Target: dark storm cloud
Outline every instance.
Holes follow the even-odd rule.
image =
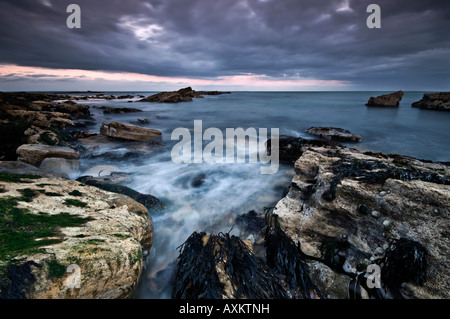
[[[246,73],[265,74],[272,77],[296,76],[325,80],[348,81],[362,87],[393,85],[409,87],[443,87],[450,84],[449,74],[450,38],[450,4],[448,0],[423,1],[419,0],[322,0],[165,0],[155,1],[133,0],[15,0],[0,2],[0,63],[43,67],[132,72],[164,76],[213,77]],[[66,26],[66,6],[75,2],[82,8],[82,29],[69,30]],[[382,29],[368,29],[366,25],[366,8],[371,3],[379,4],[382,11]]]

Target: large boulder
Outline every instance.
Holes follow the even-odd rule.
[[[334,141],[343,142],[357,142],[361,141],[361,136],[353,134],[349,131],[344,129],[331,127],[311,127],[305,131],[308,132],[306,133],[317,136]]]
[[[375,97],[371,97],[366,105],[369,106],[391,107],[398,107],[404,93],[403,91],[398,91],[393,93],[382,95]]]
[[[100,129],[100,133],[106,136],[113,138],[132,141],[138,141],[142,142],[145,141],[149,141],[153,139],[161,137],[162,133],[157,130],[146,128],[141,127],[133,125],[124,124],[116,122],[104,122]]]
[[[358,152],[353,149],[322,147],[306,147],[295,164],[295,175],[287,195],[277,203],[275,210],[287,234],[295,241],[299,240],[303,251],[318,260],[337,273],[354,277],[358,271],[364,271],[370,263],[378,263],[381,267],[381,283],[388,297],[450,298],[450,274],[447,269],[450,253],[449,228],[450,186],[449,167],[442,163],[425,162],[409,157]],[[398,252],[390,255],[405,259],[394,267],[382,259],[390,251]],[[337,298],[347,298],[346,288],[333,286],[328,293]],[[323,282],[319,287],[327,287],[328,283]],[[329,275],[315,278],[334,278]],[[417,256],[410,260],[404,256]]]
[[[428,93],[424,94],[423,98],[419,101],[412,103],[412,107],[423,109],[433,110],[450,111],[450,92],[441,92],[439,93]]]
[[[29,164],[36,165],[42,162],[46,158],[56,158],[75,159],[79,159],[80,155],[78,152],[69,147],[59,146],[55,146],[36,144],[22,144],[16,151],[19,156],[18,160]]]
[[[0,180],[0,218],[1,222],[0,241],[0,298],[31,299],[59,299],[128,298],[132,296],[143,269],[143,254],[152,246],[153,227],[152,220],[145,207],[128,197],[85,185],[73,180],[68,180],[25,175],[2,174]]]

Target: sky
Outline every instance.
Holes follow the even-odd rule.
[[[51,91],[101,90],[106,91],[165,91],[190,86],[197,90],[314,91],[344,90],[393,91],[399,90],[436,91],[450,91],[450,0],[180,0],[0,0],[0,91]],[[66,21],[70,14],[65,11],[70,4],[78,4],[81,9],[81,28],[68,29]],[[381,10],[381,28],[368,28],[366,22],[369,15],[367,8],[371,3],[378,4]]]

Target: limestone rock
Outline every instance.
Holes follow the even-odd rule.
[[[369,106],[391,107],[398,107],[404,93],[403,91],[398,91],[393,93],[382,95],[375,97],[371,97],[366,105]]]
[[[277,203],[275,211],[289,236],[295,241],[300,240],[302,249],[306,254],[326,261],[328,266],[340,272],[354,273],[367,259],[377,260],[379,247],[387,247],[392,240],[406,238],[417,242],[425,247],[430,255],[427,273],[427,281],[417,290],[413,283],[408,283],[411,295],[435,298],[450,298],[450,275],[446,268],[449,262],[450,250],[449,232],[450,226],[450,180],[446,172],[449,168],[443,163],[435,163],[422,161],[409,157],[368,153],[362,153],[352,149],[321,147],[305,147],[300,158],[295,163],[296,174],[287,195]],[[379,212],[379,218],[372,218],[371,211]],[[397,296],[393,288],[389,291],[393,297]]]
[[[20,214],[20,224],[9,223],[9,233],[0,233],[2,240],[12,240],[3,237],[18,231],[22,236],[16,237],[15,245],[2,246],[0,262],[0,298],[57,299],[130,298],[133,293],[143,269],[143,251],[149,249],[152,243],[153,229],[152,220],[144,206],[126,196],[104,191],[94,187],[83,185],[76,181],[51,178],[24,179],[17,182],[0,182],[3,190],[0,194],[0,201],[7,203],[0,218],[14,220],[14,216]],[[75,268],[75,273],[68,272]]]
[[[163,134],[157,130],[131,125],[114,122],[104,122],[100,129],[100,133],[108,137],[126,140],[133,141],[149,141],[156,138],[158,138]]]

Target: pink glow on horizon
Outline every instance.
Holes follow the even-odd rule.
[[[54,80],[61,79],[86,80],[100,80],[130,82],[141,82],[164,83],[183,85],[199,85],[212,86],[210,85],[231,86],[260,87],[274,87],[278,88],[289,87],[334,86],[346,86],[349,82],[334,80],[322,80],[301,78],[297,75],[293,77],[287,77],[275,78],[262,74],[257,74],[249,73],[227,76],[221,76],[213,78],[208,78],[200,79],[196,78],[172,77],[149,75],[136,73],[95,71],[76,69],[54,69],[38,67],[30,67],[11,65],[0,65],[0,77],[10,76],[21,77],[25,80],[29,77],[35,77]]]

